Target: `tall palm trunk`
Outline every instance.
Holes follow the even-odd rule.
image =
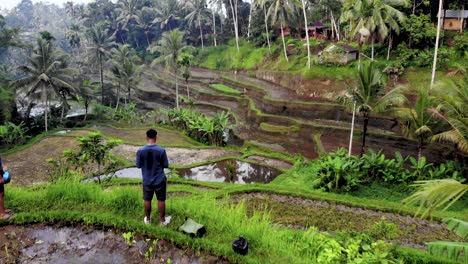
[[[339,30],[337,26],[337,24],[332,11],[330,9],[331,20],[332,28],[336,29],[335,30],[336,39],[339,41],[340,41],[340,35]]]
[[[190,99],[190,95],[189,90],[188,79],[186,79],[186,83],[187,97],[189,101]]]
[[[441,22],[442,10],[443,0],[440,0],[439,3],[439,8],[438,12],[439,16],[438,17],[437,30],[435,47],[433,63],[432,74],[431,79],[431,83],[430,87],[432,88],[433,84],[434,86],[435,78],[435,74],[437,61],[438,49],[439,45],[439,41],[441,26]]]
[[[271,47],[270,43],[269,32],[267,20],[268,20],[266,10],[263,6],[264,16],[264,18],[266,34],[267,42],[270,54],[271,54]]]
[[[85,115],[83,121],[86,121],[87,120],[88,110],[89,104],[88,100],[85,100]]]
[[[283,47],[285,58],[288,63],[289,60],[288,59],[286,47],[284,35],[283,22],[283,20],[280,25],[281,27],[281,32]]]
[[[237,8],[237,0],[234,0],[235,1],[235,5],[234,6],[232,0],[229,0],[231,8],[233,19],[235,33],[236,45],[238,52],[240,52],[239,43],[238,25]]]
[[[101,104],[104,104],[104,91],[103,74],[103,67],[102,56],[100,53],[99,57],[100,69],[100,74],[101,90]]]
[[[47,133],[48,129],[48,107],[49,109],[48,104],[48,98],[47,94],[46,85],[44,85],[43,90],[44,88],[43,92],[45,107],[44,113],[45,115],[45,130]]]
[[[423,146],[424,148],[424,143],[423,139],[421,139],[419,140],[418,149],[418,162],[421,158],[422,156]]]
[[[365,152],[365,147],[367,131],[368,123],[369,119],[368,114],[364,114],[363,127],[362,143],[360,156],[362,156]]]
[[[217,42],[216,29],[216,22],[214,10],[212,8],[213,27],[213,31],[214,43],[215,48],[217,46]]]
[[[307,48],[307,66],[310,70],[311,65],[310,50],[309,36],[308,31],[308,24],[307,20],[306,9],[305,0],[302,0],[302,6],[304,19],[305,27],[306,38]]]
[[[371,41],[371,60],[374,61],[374,48],[375,40],[375,36],[376,35],[372,34]]]
[[[117,98],[116,107],[115,109],[117,110],[119,106],[120,98],[120,91],[121,85],[119,81],[117,88]]]
[[[175,77],[176,91],[176,108],[179,108],[179,102],[178,98],[179,94],[178,89],[178,82],[177,73],[178,71],[176,66],[175,70],[175,74],[174,79]]]
[[[391,48],[392,46],[392,36],[390,31],[388,39],[388,43],[387,58],[385,59],[389,60]]]
[[[145,31],[145,34],[147,42],[148,48],[150,45],[148,34],[148,31]]]
[[[203,33],[201,25],[201,20],[199,15],[198,20],[198,22],[200,31],[200,35],[201,39],[202,50],[204,50],[204,44],[203,37]]]
[[[249,12],[248,24],[247,33],[247,39],[251,38],[250,37],[250,36],[251,30],[250,32],[251,26],[252,10],[254,6],[255,2],[255,0],[252,0],[250,5]]]

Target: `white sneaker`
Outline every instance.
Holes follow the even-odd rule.
[[[161,226],[167,226],[171,221],[171,216],[167,216],[166,218],[165,216],[165,221],[160,223]]]
[[[147,219],[146,215],[144,218],[144,223],[148,225],[149,224],[151,223],[151,219]]]

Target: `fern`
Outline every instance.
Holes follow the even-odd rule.
[[[458,235],[464,239],[467,239],[468,237],[468,222],[463,221],[458,219],[452,218],[444,218],[442,221],[447,224],[449,230],[453,231]]]
[[[458,242],[436,241],[434,242],[425,243],[427,244],[429,253],[433,255],[448,257],[449,259],[456,260],[460,259],[464,261],[468,261],[468,243]],[[460,255],[463,254],[463,256]]]

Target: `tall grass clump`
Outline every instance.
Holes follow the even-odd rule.
[[[112,192],[109,193],[105,200],[106,207],[107,207],[116,214],[123,215],[138,215],[138,213],[142,214],[143,210],[141,192],[136,191],[135,188],[129,188],[121,187],[119,188],[112,189]]]
[[[62,209],[66,209],[81,206],[87,203],[99,203],[102,199],[102,192],[101,188],[97,185],[93,184],[82,184],[79,180],[75,179],[69,179],[65,180],[61,180],[56,183],[51,185],[46,189],[45,196],[46,208]]]

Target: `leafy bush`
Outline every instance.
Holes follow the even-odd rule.
[[[468,32],[464,32],[463,34],[458,35],[454,37],[454,46],[455,50],[458,54],[466,57],[468,55],[467,50],[468,52]]]
[[[223,145],[223,139],[224,133],[228,128],[229,118],[229,114],[225,112],[217,113],[210,117],[202,113],[190,110],[190,109],[177,108],[166,111],[167,118],[169,124],[185,131],[188,136],[202,143],[220,146]]]
[[[13,124],[15,123],[8,122],[3,125],[0,126],[0,142],[7,145],[15,145],[24,143],[27,138],[26,134],[27,130],[25,127],[25,123],[23,122],[22,122],[18,125]]]
[[[342,148],[324,157],[319,160],[318,178],[313,183],[314,187],[323,189],[327,191],[339,191],[341,190],[348,191],[357,186],[360,182],[360,175],[359,171],[360,163],[359,159],[355,156],[348,157],[348,154],[346,150]]]
[[[373,224],[369,233],[369,234],[372,238],[376,240],[385,239],[394,239],[398,238],[399,234],[399,230],[398,226],[392,223],[387,222],[385,218],[386,217],[382,217],[380,221]]]

